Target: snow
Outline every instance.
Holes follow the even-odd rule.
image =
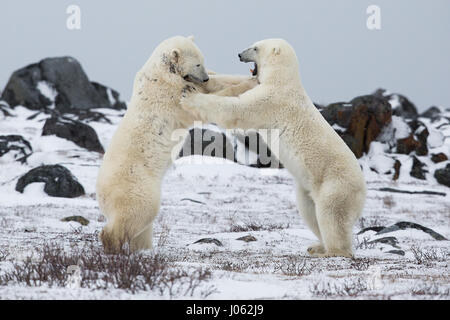
[[[410,135],[411,131],[411,130],[407,123],[400,117],[396,116],[392,116],[392,126],[394,130],[395,138],[396,140],[406,138]]]
[[[54,86],[46,81],[39,81],[37,85],[37,89],[39,90],[41,94],[47,98],[52,102],[51,106],[48,107],[51,109],[55,108],[54,107],[54,103],[57,95],[58,95],[57,90],[53,87]]]
[[[389,147],[386,143],[373,142],[369,153],[360,159],[367,181],[368,194],[363,216],[354,228],[355,260],[340,258],[319,259],[309,257],[306,249],[317,241],[297,212],[294,181],[285,169],[257,169],[240,165],[222,159],[195,156],[177,159],[163,180],[160,212],[155,221],[153,239],[155,250],[172,257],[180,268],[199,266],[210,268],[213,277],[202,285],[203,290],[213,285],[214,291],[207,299],[430,299],[447,299],[450,288],[449,241],[438,241],[420,230],[410,229],[378,235],[373,232],[358,233],[364,226],[388,226],[400,221],[411,221],[430,228],[446,237],[450,238],[450,189],[436,182],[432,175],[436,168],[443,167],[446,163],[434,164],[426,157],[419,157],[428,167],[427,182],[409,176],[412,163],[411,156],[385,153]],[[13,261],[23,261],[50,240],[56,241],[69,250],[89,237],[100,247],[95,235],[105,224],[95,197],[95,183],[101,156],[83,149],[69,141],[52,136],[40,136],[47,115],[40,115],[32,120],[25,120],[35,112],[19,107],[14,109],[15,117],[6,117],[0,124],[0,135],[20,134],[32,144],[34,152],[23,165],[17,162],[4,162],[0,164],[0,249],[9,252],[9,256],[0,262],[0,275],[10,269]],[[192,297],[182,295],[174,297],[154,291],[133,292],[114,288],[102,289],[37,286],[29,287],[22,284],[12,283],[0,287],[0,298],[5,299],[138,299],[201,298],[198,293]],[[75,199],[55,198],[44,194],[42,182],[28,185],[23,194],[14,191],[17,178],[40,164],[61,164],[68,168],[85,188],[86,195]],[[106,147],[123,113],[109,109],[103,109],[114,124],[93,122],[89,123],[97,132],[102,143]],[[446,196],[392,193],[378,190],[387,187],[411,191],[428,190],[446,193]],[[392,170],[394,159],[401,160],[400,179],[392,182],[392,174],[384,175],[386,171]],[[62,218],[79,214],[91,222],[85,227],[75,222],[61,222]],[[371,244],[369,242],[384,237],[397,237],[399,249],[386,244]],[[396,138],[407,134],[401,121],[393,116]],[[436,256],[424,264],[416,260],[417,249]],[[444,144],[429,151],[442,150],[450,156],[450,138],[445,138]],[[218,239],[223,245],[193,243],[202,238]],[[260,227],[233,233],[235,226],[245,227],[252,224]],[[358,292],[356,296],[345,295],[347,286],[353,286]],[[236,239],[248,235],[254,236],[257,241],[245,242]],[[404,250],[405,256],[387,253],[392,250]],[[426,126],[436,130],[437,122]]]

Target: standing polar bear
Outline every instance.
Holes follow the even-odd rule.
[[[178,36],[166,40],[159,45],[135,78],[132,97],[126,113],[112,139],[106,151],[98,174],[96,190],[100,209],[107,218],[107,224],[100,234],[100,238],[107,252],[119,252],[124,244],[128,242],[130,250],[148,249],[152,248],[152,223],[159,210],[161,183],[165,173],[171,162],[172,149],[179,143],[170,139],[174,129],[191,127],[196,119],[180,107],[179,102],[182,91],[195,89],[201,92],[214,92],[218,94],[237,95],[257,85],[255,77],[208,75],[204,67],[204,59],[199,49],[194,43],[192,38]]]
[[[246,129],[278,129],[280,133],[279,150],[278,158],[294,177],[297,189],[298,208],[306,223],[321,242],[308,248],[309,254],[319,257],[337,256],[352,257],[352,227],[362,212],[366,195],[365,179],[354,155],[344,142],[322,116],[311,101],[301,83],[298,62],[294,49],[286,41],[279,39],[270,39],[258,42],[238,55],[241,61],[256,63],[253,72],[261,84],[237,97],[220,97],[210,94],[189,94],[181,99],[182,107],[192,112],[206,121],[214,122],[223,127],[238,127]]]

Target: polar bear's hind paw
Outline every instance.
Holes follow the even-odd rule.
[[[325,249],[324,247],[321,243],[317,243],[317,244],[310,246],[307,250],[310,255],[318,254],[322,254],[325,253]]]

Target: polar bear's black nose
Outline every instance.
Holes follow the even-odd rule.
[[[202,81],[205,82],[209,81],[209,77],[207,77]]]
[[[241,59],[242,58],[240,52],[238,55],[239,59]]]

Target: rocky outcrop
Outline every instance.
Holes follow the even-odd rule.
[[[387,99],[374,95],[368,95],[355,98],[347,103],[333,103],[320,110],[325,119],[333,126],[338,133],[359,159],[363,154],[368,152],[371,142],[377,139],[383,128],[391,122],[391,118],[392,112],[391,107]]]
[[[224,158],[234,162],[258,168],[278,168],[282,167],[278,159],[272,154],[270,149],[266,144],[261,136],[255,131],[250,131],[245,133],[235,132],[234,135],[230,135],[232,142],[227,135],[222,132],[208,129],[194,128],[189,131],[189,135],[187,136],[178,157],[183,157],[193,155],[198,155]]]
[[[44,165],[33,169],[28,172],[19,179],[16,185],[15,190],[22,193],[27,185],[38,182],[45,183],[44,191],[49,195],[55,197],[74,198],[85,194],[84,188],[71,173],[68,169],[60,165]]]
[[[78,61],[71,57],[60,57],[56,58],[48,58],[36,63],[15,71],[10,78],[5,88],[1,97],[4,100],[12,107],[20,105],[24,106],[29,109],[45,111],[54,109],[61,113],[76,113],[81,110],[88,110],[94,108],[104,108],[125,109],[127,105],[119,100],[119,94],[115,91],[99,84],[90,82],[87,76]]]
[[[32,153],[32,148],[30,143],[20,135],[9,135],[5,136],[0,136],[0,158],[10,157],[14,160],[23,163],[25,163],[27,159]]]
[[[69,140],[73,142],[79,146],[88,150],[97,152],[104,153],[104,150],[94,129],[88,125],[78,121],[62,117],[53,117],[48,119],[47,119],[44,125],[42,135],[55,135],[61,138]]]
[[[417,118],[418,114],[416,106],[406,97],[400,94],[394,93],[389,93],[384,89],[379,88],[373,94],[373,95],[384,98],[388,100],[392,108],[393,115],[408,119],[413,119]]]

